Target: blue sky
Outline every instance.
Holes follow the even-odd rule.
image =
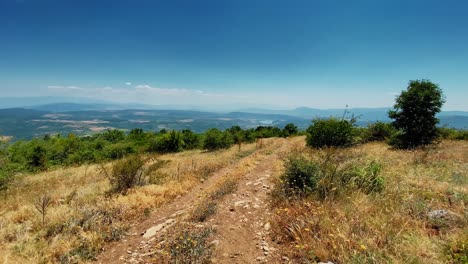
[[[409,80],[427,78],[439,84],[447,97],[446,110],[468,110],[468,28],[468,1],[397,0],[387,1],[340,1],[212,0],[131,1],[59,0],[0,0],[0,97],[21,96],[73,96],[121,102],[138,102],[148,104],[226,105],[284,107],[306,106],[320,108],[365,107],[392,106],[396,94],[405,89]]]

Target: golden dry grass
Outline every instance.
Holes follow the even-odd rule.
[[[464,256],[466,261],[467,249],[461,248],[468,245],[468,213],[466,207],[468,200],[468,142],[456,141],[445,141],[435,147],[424,150],[409,151],[393,150],[383,143],[372,143],[340,151],[339,155],[345,156],[348,160],[359,159],[375,160],[383,165],[382,174],[386,182],[386,189],[381,193],[367,195],[357,191],[338,199],[327,200],[320,202],[313,197],[289,202],[279,202],[275,206],[273,237],[279,244],[280,250],[294,263],[314,263],[318,261],[341,263],[462,263]],[[449,211],[449,217],[442,219],[430,219],[428,212],[440,209]],[[323,151],[313,151],[304,149],[313,160],[323,156]]]
[[[130,226],[147,217],[152,210],[184,194],[211,174],[257,151],[255,144],[243,145],[241,153],[236,146],[228,150],[212,152],[193,151],[157,156],[158,159],[171,161],[159,172],[166,176],[161,183],[134,188],[125,196],[105,197],[110,187],[108,179],[99,170],[99,165],[94,165],[59,169],[34,175],[23,175],[17,177],[11,189],[1,197],[0,212],[0,263],[47,263],[54,262],[71,263],[92,260],[106,242],[120,239]],[[51,195],[53,201],[46,218],[46,223],[43,227],[40,215],[33,207],[34,201],[43,194]],[[105,167],[111,167],[110,163]]]

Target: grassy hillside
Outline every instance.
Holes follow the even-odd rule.
[[[437,145],[417,150],[395,150],[383,143],[368,143],[343,149],[312,150],[306,147],[304,136],[286,139],[276,138],[264,139],[263,144],[245,144],[240,151],[236,145],[228,149],[210,152],[193,150],[170,154],[144,154],[147,169],[158,163],[155,170],[147,170],[143,181],[123,194],[113,193],[112,173],[121,160],[100,164],[51,169],[45,172],[17,175],[7,190],[1,193],[0,214],[0,263],[87,263],[97,259],[103,263],[133,261],[137,263],[176,263],[177,259],[199,259],[221,263],[252,261],[274,263],[315,263],[320,261],[338,263],[467,263],[468,224],[468,142],[446,140]],[[317,176],[314,187],[303,193],[289,193],[285,186],[285,175],[297,171]],[[150,241],[140,236],[152,224],[166,221],[170,220],[178,223]],[[290,157],[301,157],[298,170],[290,170]],[[185,218],[178,218],[178,207],[187,209]],[[42,214],[40,204],[49,198],[46,213]],[[236,246],[247,237],[251,242]],[[201,239],[194,242],[189,239]]]
[[[50,262],[73,263],[93,260],[105,243],[120,240],[133,225],[149,217],[152,211],[182,195],[198,184],[208,179],[213,174],[231,164],[236,164],[239,171],[245,166],[249,166],[249,160],[258,149],[255,144],[245,145],[240,152],[237,146],[227,150],[211,152],[204,152],[197,150],[173,154],[148,156],[148,165],[160,161],[167,161],[165,166],[149,175],[153,180],[146,185],[133,189],[126,195],[109,196],[108,192],[111,188],[109,181],[101,166],[95,165],[65,168],[37,174],[25,175],[16,178],[9,190],[1,195],[0,216],[0,255],[4,263],[43,263]],[[45,222],[42,223],[41,213],[34,207],[45,194],[51,198],[51,203],[45,216]],[[103,167],[109,169],[112,163],[106,163]],[[264,144],[270,144],[268,140]]]
[[[304,148],[295,150],[306,159],[319,165],[321,171],[332,167],[334,177],[340,177],[339,173],[349,167],[372,162],[381,166],[379,173],[385,183],[382,191],[371,192],[352,186],[348,187],[323,176],[317,184],[317,188],[305,197],[288,198],[281,194],[283,184],[278,174],[276,191],[272,194],[273,206],[273,238],[286,258],[293,263],[313,263],[317,261],[340,263],[468,263],[468,213],[466,209],[468,201],[468,142],[445,141],[436,146],[412,151],[391,150],[387,144],[371,143],[347,149],[314,151]],[[324,196],[321,188],[330,188]]]

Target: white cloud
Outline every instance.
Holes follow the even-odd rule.
[[[134,87],[136,92],[142,93],[146,93],[158,95],[175,96],[182,96],[195,94],[194,90],[183,89],[175,88],[161,88],[153,87],[149,85],[137,85]]]
[[[130,82],[126,82],[125,85],[130,86],[133,84]]]
[[[229,104],[250,102],[252,98],[244,95],[229,94],[223,93],[212,93],[197,89],[173,88],[166,88],[156,87],[146,84],[133,85],[135,86],[117,88],[108,86],[104,87],[99,87],[87,88],[75,86],[63,86],[53,85],[47,87],[50,93],[55,96],[63,95],[64,96],[72,96],[89,98],[121,102],[136,102],[150,104],[185,104],[189,105],[196,104],[210,105],[215,104]]]
[[[70,91],[80,91],[84,89],[76,86],[49,86],[47,87],[49,90],[53,90]]]

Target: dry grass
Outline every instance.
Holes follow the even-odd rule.
[[[466,207],[468,200],[468,142],[452,141],[445,141],[436,147],[424,150],[408,151],[391,150],[386,144],[374,143],[343,150],[338,154],[344,164],[350,160],[376,160],[383,165],[382,174],[386,182],[384,192],[366,195],[359,190],[337,199],[332,199],[321,202],[313,197],[275,204],[273,220],[273,237],[279,245],[281,251],[294,263],[313,263],[317,261],[331,261],[335,263],[462,263],[467,260],[468,226],[468,214]],[[428,212],[440,209],[448,211],[448,216],[440,219],[430,219]],[[320,159],[325,155],[323,151],[311,151],[298,149],[307,152],[312,159]]]
[[[237,147],[222,151],[212,152],[190,151],[174,154],[158,156],[159,160],[169,161],[162,169],[158,170],[158,183],[134,188],[127,195],[106,197],[106,192],[110,189],[109,180],[99,170],[99,166],[94,165],[60,169],[39,174],[18,176],[10,190],[1,197],[0,210],[0,263],[40,263],[44,262],[79,263],[94,259],[101,249],[103,244],[109,241],[119,240],[133,224],[149,215],[151,211],[185,193],[198,184],[211,174],[251,154],[256,151],[255,144],[243,145],[243,151],[239,152]],[[53,199],[47,211],[43,227],[41,215],[34,208],[34,202],[45,193]],[[109,168],[112,163],[104,165]]]

